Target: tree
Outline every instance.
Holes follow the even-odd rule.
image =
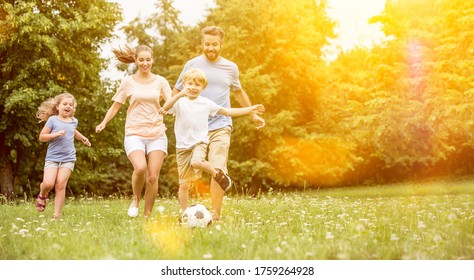
[[[222,55],[236,62],[241,72],[241,81],[252,102],[265,104],[267,111],[264,116],[268,125],[262,131],[256,131],[249,118],[235,118],[234,123],[235,128],[229,157],[231,172],[241,186],[250,185],[275,184],[281,186],[294,186],[303,185],[305,181],[317,182],[318,172],[326,173],[326,171],[311,167],[315,163],[308,157],[301,157],[308,146],[314,148],[312,152],[321,153],[326,140],[321,138],[320,116],[324,110],[320,106],[320,99],[324,94],[323,86],[327,76],[325,63],[322,59],[322,47],[328,43],[328,39],[335,36],[333,30],[335,24],[326,13],[326,1],[245,1],[217,1],[217,7],[211,10],[207,20],[202,25],[217,25],[222,27],[226,33]]]
[[[120,11],[118,5],[104,0],[90,0],[51,1],[29,0],[22,1],[6,0],[0,8],[0,62],[1,68],[0,87],[0,153],[1,193],[11,197],[17,190],[18,185],[29,186],[29,179],[37,180],[42,166],[45,147],[36,138],[43,124],[38,124],[35,115],[37,108],[42,101],[66,90],[76,96],[79,106],[77,116],[80,122],[80,128],[87,136],[94,128],[81,125],[95,122],[96,116],[89,113],[87,108],[94,108],[104,94],[99,73],[105,67],[105,62],[99,57],[101,44],[112,35],[113,28],[120,18]],[[78,149],[77,153],[94,160],[95,152]]]

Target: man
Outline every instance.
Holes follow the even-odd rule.
[[[203,50],[203,54],[188,61],[185,65],[177,81],[172,93],[173,96],[183,90],[182,79],[183,74],[190,68],[197,68],[204,71],[208,80],[208,85],[203,91],[201,95],[213,101],[217,104],[226,108],[230,108],[230,94],[232,93],[241,107],[247,107],[252,106],[248,96],[242,88],[239,78],[239,71],[237,65],[233,62],[221,57],[220,54],[223,44],[224,32],[221,28],[214,26],[207,26],[201,30],[201,41]],[[232,121],[231,117],[218,114],[209,120],[209,131],[208,160],[214,167],[222,169],[227,173],[227,162],[232,130]],[[220,217],[224,192],[216,181],[212,177],[210,187],[212,204],[214,211],[213,220],[218,221]],[[254,113],[250,115],[256,124],[257,129],[263,128],[266,125],[264,119]]]

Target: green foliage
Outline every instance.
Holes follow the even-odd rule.
[[[444,175],[454,173],[469,173],[473,172],[472,165],[464,161],[460,166],[460,152],[466,157],[472,153],[472,111],[474,105],[472,101],[472,62],[472,52],[465,48],[472,47],[472,40],[464,38],[467,33],[472,34],[472,25],[464,24],[472,14],[473,1],[457,5],[447,1],[417,0],[419,1],[388,1],[384,12],[370,21],[383,23],[383,29],[390,39],[386,43],[371,50],[356,49],[343,54],[329,67],[334,73],[328,85],[333,95],[321,100],[329,112],[327,129],[341,138],[349,139],[355,149],[351,150],[354,159],[362,158],[362,161],[354,162],[354,171],[346,173],[345,182],[377,182],[418,178],[435,175]],[[458,15],[455,21],[453,15]]]
[[[326,14],[326,1],[242,0],[217,1],[204,21],[193,27],[182,26],[172,0],[156,0],[156,11],[148,18],[138,18],[123,28],[129,43],[151,45],[155,55],[154,72],[166,78],[173,87],[185,62],[201,53],[200,30],[206,25],[219,25],[226,31],[222,55],[239,65],[241,82],[252,103],[263,103],[266,107],[266,128],[257,131],[249,117],[234,118],[234,128],[230,153],[229,170],[238,192],[254,194],[268,188],[291,188],[337,186],[364,183],[377,183],[422,178],[435,175],[470,174],[474,173],[474,63],[474,0],[409,0],[387,1],[384,11],[369,22],[380,24],[387,37],[387,41],[371,49],[357,48],[347,51],[330,63],[322,60],[322,49],[334,35],[335,23]],[[2,193],[27,191],[41,181],[43,158],[46,147],[35,138],[43,125],[36,122],[34,113],[41,101],[63,91],[70,91],[78,100],[79,130],[91,140],[93,148],[77,145],[78,164],[68,186],[71,193],[126,194],[129,190],[131,167],[122,149],[125,109],[121,111],[102,133],[95,134],[94,129],[104,116],[118,82],[100,81],[99,73],[106,64],[99,57],[100,45],[107,40],[120,17],[117,5],[102,0],[88,1],[29,1],[4,1],[0,9],[0,166]],[[169,143],[169,154],[160,173],[160,194],[166,196],[175,193],[177,186],[173,118],[165,118]],[[9,189],[5,182],[16,183],[17,189]],[[232,99],[233,106],[240,106]]]

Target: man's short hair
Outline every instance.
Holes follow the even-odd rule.
[[[204,37],[204,35],[208,35],[219,36],[221,41],[223,41],[225,36],[225,34],[221,27],[214,26],[207,26],[203,28],[201,32],[201,36]]]

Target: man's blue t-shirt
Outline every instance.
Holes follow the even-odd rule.
[[[72,117],[72,122],[65,122],[61,120],[56,115],[52,115],[47,121],[45,125],[51,129],[51,134],[62,130],[66,131],[65,135],[56,138],[50,141],[48,145],[47,153],[45,161],[63,162],[67,162],[76,161],[76,152],[74,144],[74,132],[78,125],[78,120]]]

